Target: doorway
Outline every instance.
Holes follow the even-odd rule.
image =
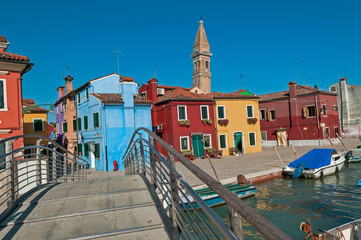
[[[91,164],[90,168],[95,170],[95,143],[90,143],[90,156]]]
[[[235,132],[234,135],[234,145],[237,151],[241,151],[239,152],[244,153],[243,134],[242,132]]]
[[[195,154],[197,158],[204,157],[205,154],[203,142],[203,136],[201,135],[193,135],[191,136],[192,140],[192,145],[194,153]]]

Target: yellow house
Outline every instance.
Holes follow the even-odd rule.
[[[47,110],[43,108],[36,106],[33,99],[23,99],[23,120],[24,134],[34,134],[41,135],[46,137],[48,136],[47,115]],[[25,139],[24,145],[26,146],[35,145],[37,140],[36,138],[32,138],[30,139]],[[47,143],[45,141],[41,143],[43,144]]]
[[[249,153],[260,152],[262,151],[260,130],[258,97],[245,90],[241,90],[235,93],[222,93],[214,92],[206,95],[213,97],[215,109],[215,117],[218,141],[218,149],[223,151],[223,156],[227,156],[239,153]]]

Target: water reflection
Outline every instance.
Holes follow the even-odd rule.
[[[300,179],[284,178],[276,179],[257,184],[257,192],[255,197],[245,199],[245,202],[251,206],[262,215],[283,231],[293,239],[302,239],[306,236],[299,230],[300,223],[310,217],[313,229],[330,229],[350,221],[361,218],[361,188],[356,186],[357,181],[361,178],[361,163],[355,163],[344,167],[339,174],[328,176],[322,179]],[[251,239],[265,239],[250,226],[247,222],[243,221],[243,227],[246,240]],[[227,217],[225,205],[214,209],[225,221]]]

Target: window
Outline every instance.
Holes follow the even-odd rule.
[[[261,131],[261,139],[264,141],[268,140],[267,139],[267,132],[265,131]]]
[[[59,134],[59,124],[56,124],[56,134]]]
[[[63,105],[63,110],[66,111],[66,102],[64,102]]]
[[[260,120],[266,120],[266,110],[265,109],[261,109],[260,112]]]
[[[333,111],[337,111],[338,109],[339,108],[335,105],[332,106]]]
[[[334,127],[335,135],[335,137],[339,137],[340,136],[339,133],[339,128],[338,127]]]
[[[95,112],[97,113],[93,113],[93,118],[94,128],[98,128],[100,126],[99,121],[99,112]]]
[[[85,157],[89,157],[89,143],[84,143],[84,155]]]
[[[254,105],[247,105],[247,118],[253,118],[254,117],[253,106]]]
[[[220,134],[219,137],[219,143],[220,149],[223,149],[227,148],[227,138],[226,134]]]
[[[217,109],[218,119],[223,119],[227,118],[225,116],[225,107],[223,106],[217,106]]]
[[[204,147],[207,148],[208,148],[212,147],[211,136],[210,134],[207,134],[203,136]]]
[[[189,137],[180,137],[180,143],[181,151],[188,150],[189,150]]]
[[[77,121],[75,117],[73,120],[73,131],[76,131],[77,129]]]
[[[330,88],[331,92],[336,92],[336,88],[337,87],[333,86]]]
[[[78,155],[81,156],[82,156],[82,144],[78,144]]]
[[[78,130],[81,131],[82,130],[81,119],[82,118],[78,118]]]
[[[67,122],[65,122],[67,121],[63,122],[63,132],[66,133],[68,131],[67,126]]]
[[[59,110],[58,109],[58,105],[54,108],[56,108],[56,114],[60,113],[58,112]]]
[[[147,98],[147,92],[145,91],[143,91],[140,95],[145,98]]]
[[[4,169],[6,168],[6,164],[5,163],[6,159],[7,158],[3,157],[1,158],[0,159],[0,169]],[[0,156],[5,154],[5,143],[0,143]]]
[[[250,146],[255,146],[256,145],[255,138],[255,133],[253,132],[249,132],[249,142]]]
[[[202,121],[204,119],[209,119],[209,115],[208,106],[203,106],[199,107],[201,108],[201,117]]]
[[[81,102],[80,97],[80,93],[77,93],[77,103],[80,104]]]
[[[0,111],[7,111],[7,102],[6,91],[6,87],[5,83],[6,85],[5,79],[0,79]]]
[[[178,106],[178,118],[179,122],[181,120],[187,120],[187,117],[186,106]]]
[[[87,130],[88,128],[88,116],[84,116],[84,129]]]
[[[327,109],[326,104],[322,104],[322,109],[323,117],[327,117]]]
[[[268,117],[269,121],[274,121],[276,118],[275,114],[275,110],[269,110],[268,113]]]
[[[89,98],[89,88],[86,88],[85,91],[85,99],[88,100]]]
[[[43,119],[33,119],[33,126],[34,132],[40,132],[44,131],[43,123]]]
[[[303,107],[303,114],[304,118],[307,118],[316,117],[316,110],[315,106],[307,106]]]
[[[325,130],[325,137],[328,138],[330,137],[330,132],[328,127],[326,127]]]
[[[209,68],[209,64],[207,60],[206,62],[206,68],[208,69]]]
[[[94,148],[94,154],[96,159],[100,159],[100,144],[99,143],[95,143]]]

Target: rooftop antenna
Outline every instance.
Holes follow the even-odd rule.
[[[347,78],[347,69],[349,68],[346,68],[344,69],[345,73],[345,78]]]
[[[241,81],[241,89],[243,89],[243,75],[241,73],[240,77]]]
[[[156,80],[156,67],[153,67],[154,71],[154,77]]]
[[[296,83],[298,83],[298,68],[297,70],[298,64],[304,63],[303,62],[305,61],[302,61],[294,63],[296,64]]]
[[[235,78],[235,88],[237,92],[237,78]]]
[[[119,74],[119,54],[123,53],[120,51],[118,50],[120,49],[116,49],[114,52],[117,56],[117,69],[118,69],[117,73]]]
[[[309,77],[308,78],[308,85],[311,86],[310,83],[311,85],[311,79],[313,78]]]
[[[72,67],[66,66],[65,66],[68,70],[69,71],[69,75],[71,75],[71,70],[70,72],[71,68]]]

